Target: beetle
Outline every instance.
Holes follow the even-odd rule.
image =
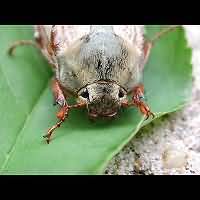
[[[52,134],[68,117],[69,111],[73,108],[87,108],[89,117],[91,118],[104,117],[112,118],[116,116],[120,108],[134,106],[139,108],[140,112],[145,115],[147,120],[150,116],[155,117],[144,100],[144,87],[141,81],[144,67],[149,57],[151,49],[156,41],[168,32],[174,30],[177,26],[170,26],[157,33],[153,39],[149,40],[144,36],[144,26],[140,25],[87,25],[34,25],[34,33],[35,40],[25,40],[17,41],[11,45],[8,52],[12,55],[16,47],[22,45],[32,45],[40,49],[42,53],[46,58],[55,74],[52,80],[52,90],[55,102],[61,107],[57,114],[58,122],[48,130],[48,132],[44,137],[49,145]],[[73,105],[68,105],[67,100],[71,95],[77,99],[77,103]],[[128,95],[132,96],[131,102],[128,101]]]

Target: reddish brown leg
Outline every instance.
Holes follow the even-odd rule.
[[[35,41],[31,40],[20,40],[16,41],[12,44],[8,50],[9,55],[13,55],[14,50],[19,46],[22,46],[27,45],[36,47],[41,49],[45,49],[48,45],[49,44],[48,39],[48,38],[43,27],[44,26],[38,25],[35,28],[35,33],[38,33],[33,37],[35,37]]]
[[[47,138],[47,143],[49,144],[51,137],[55,130],[61,126],[61,125],[65,120],[68,116],[69,110],[72,108],[80,108],[85,106],[85,103],[81,103],[69,106],[66,101],[65,99],[66,99],[63,92],[61,87],[59,83],[56,79],[53,79],[52,84],[52,90],[56,104],[59,104],[61,107],[60,111],[57,113],[57,117],[59,120],[56,124],[49,129],[47,134],[44,136],[42,137]]]
[[[165,28],[156,34],[155,35],[153,39],[151,39],[151,43],[153,44],[158,40],[168,33],[173,31],[177,28],[182,26],[179,25],[172,25],[170,26],[166,28]]]
[[[141,84],[137,86],[133,89],[133,94],[132,101],[133,105],[137,106],[140,110],[146,117],[146,121],[151,115],[154,119],[155,115],[150,111],[150,109],[147,104],[146,105],[143,101],[144,97],[144,86]]]
[[[62,107],[60,111],[57,113],[57,117],[59,120],[56,124],[49,129],[47,134],[44,136],[43,137],[48,139],[46,140],[49,145],[50,139],[51,141],[51,136],[57,128],[59,128],[61,125],[65,120],[68,115],[69,108],[66,104],[66,106]]]
[[[8,52],[8,54],[12,56],[14,51],[18,46],[22,46],[26,45],[33,46],[38,48],[37,44],[33,41],[31,40],[20,40],[15,42],[9,47]]]
[[[52,85],[51,86],[54,98],[55,103],[54,104],[54,105],[58,104],[62,107],[65,107],[63,106],[67,105],[64,94],[60,85],[57,79],[53,79],[52,81]]]
[[[165,28],[156,34],[155,35],[151,40],[145,39],[143,50],[144,52],[144,62],[145,60],[144,65],[147,62],[152,48],[155,43],[161,38],[168,33],[173,31],[181,25],[173,25],[171,26],[170,26],[166,28]]]
[[[144,53],[144,63],[145,65],[148,60],[150,54],[151,48],[152,50],[153,43],[151,41],[145,40],[143,49]]]
[[[57,48],[58,43],[57,45],[56,43],[56,37],[57,31],[55,29],[55,25],[53,25],[51,30],[50,39],[50,45],[53,51],[56,52]]]
[[[141,83],[140,85],[136,86],[133,90],[132,102],[130,103],[126,102],[122,104],[123,107],[127,107],[134,106],[138,107],[142,113],[146,116],[146,121],[151,115],[154,119],[155,115],[150,111],[150,108],[143,102],[144,96],[144,87]]]
[[[47,143],[49,144],[51,137],[52,133],[58,128],[61,126],[61,125],[65,120],[68,115],[69,107],[66,102],[64,94],[59,83],[56,79],[53,79],[52,82],[52,90],[54,98],[55,104],[59,104],[61,107],[60,111],[57,114],[57,118],[60,120],[55,124],[57,125],[52,126],[48,131],[48,133],[44,136],[42,137],[47,138]]]

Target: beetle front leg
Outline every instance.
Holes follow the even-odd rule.
[[[49,129],[47,134],[42,137],[47,138],[47,142],[49,145],[49,143],[51,139],[51,137],[55,130],[61,126],[61,125],[65,120],[68,116],[69,110],[72,108],[80,108],[85,107],[86,104],[84,103],[80,103],[73,105],[69,106],[67,105],[63,106],[59,112],[57,113],[57,117],[59,120],[56,124]]]
[[[65,120],[68,115],[69,108],[66,104],[66,106],[62,107],[60,111],[57,113],[57,117],[59,120],[56,124],[49,129],[47,134],[42,137],[47,138],[47,141],[48,145],[51,139],[51,137],[55,130],[61,126],[61,125]]]
[[[124,107],[128,107],[135,106],[139,108],[140,112],[144,114],[146,117],[145,121],[146,120],[151,116],[154,118],[155,116],[151,111],[148,105],[143,102],[144,96],[144,86],[141,84],[137,86],[133,89],[132,97],[132,101],[129,103],[130,102],[125,102],[121,105]]]
[[[55,130],[61,126],[61,125],[65,120],[68,115],[69,107],[66,102],[64,94],[60,85],[57,79],[53,79],[52,82],[52,86],[51,86],[54,98],[54,105],[60,105],[61,107],[60,111],[57,114],[57,118],[60,120],[55,124],[57,125],[52,126],[48,131],[48,133],[44,136],[42,137],[47,138],[47,143],[49,144],[51,137],[51,136]]]
[[[146,117],[145,121],[146,120],[151,116],[154,118],[155,116],[150,110],[149,106],[143,102],[144,96],[144,86],[141,84],[137,86],[133,89],[132,104],[138,107],[142,113],[146,116]]]
[[[55,105],[57,104],[62,107],[61,108],[59,112],[57,113],[57,117],[59,120],[56,124],[49,129],[47,134],[42,137],[47,138],[47,143],[49,144],[51,137],[55,130],[61,126],[61,125],[65,120],[68,116],[70,109],[75,108],[80,108],[85,106],[87,104],[83,103],[78,103],[74,105],[68,105],[66,101],[66,98],[62,89],[60,85],[58,80],[54,79],[52,81],[52,90],[54,98],[55,103],[53,104]]]

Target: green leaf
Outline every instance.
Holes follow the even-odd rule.
[[[109,160],[123,148],[138,131],[141,127],[148,124],[151,120],[144,122],[144,118],[136,108],[127,109],[122,111],[117,119],[109,121],[103,120],[92,122],[88,119],[86,110],[73,110],[70,114],[68,120],[56,132],[51,142],[48,146],[42,137],[46,132],[57,120],[55,114],[58,108],[52,106],[53,100],[49,84],[52,74],[51,70],[46,61],[38,50],[28,46],[18,47],[15,52],[15,56],[10,58],[7,54],[7,49],[12,42],[22,39],[33,39],[33,31],[31,26],[1,26],[0,31],[0,90],[1,92],[0,105],[1,118],[0,123],[0,174],[102,174]],[[191,93],[192,78],[191,51],[187,46],[184,30],[180,28],[175,31],[170,33],[156,43],[151,54],[149,61],[146,66],[144,74],[144,79],[147,101],[153,112],[159,117],[167,113],[173,112],[182,108],[190,97]],[[163,27],[161,26],[146,26],[147,36],[150,38]]]

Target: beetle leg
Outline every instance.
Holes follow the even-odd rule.
[[[148,60],[150,54],[151,48],[152,50],[153,43],[150,41],[149,40],[145,40],[143,48],[144,56],[144,63],[145,65]]]
[[[147,120],[151,115],[154,119],[155,115],[150,111],[150,109],[147,104],[146,104],[142,101],[144,98],[144,86],[141,84],[137,86],[133,89],[133,95],[132,99],[133,105],[137,106],[140,110],[146,117],[146,119],[144,120]]]
[[[69,106],[67,105],[63,106],[59,112],[57,113],[57,117],[59,120],[56,124],[49,129],[47,134],[42,137],[47,138],[47,141],[48,145],[51,139],[51,137],[55,130],[61,126],[61,125],[65,120],[68,116],[69,110],[72,108],[80,108],[85,107],[86,104],[84,103],[77,103],[77,104]]]
[[[158,40],[168,33],[173,31],[177,28],[182,26],[178,25],[172,25],[170,26],[166,28],[165,28],[159,32],[155,34],[155,36],[151,39],[150,43],[151,42],[153,46],[157,40]]]
[[[70,106],[66,105],[65,106],[61,108],[61,110],[57,113],[57,117],[59,120],[56,124],[49,129],[47,134],[42,137],[47,138],[47,143],[49,144],[51,137],[51,136],[57,128],[59,128],[61,125],[65,120],[68,115],[69,107]]]
[[[155,116],[154,113],[151,112],[149,106],[148,108],[148,104],[147,106],[144,102],[141,101],[137,104],[135,104],[146,117],[146,119],[144,120],[147,120],[151,115],[154,119]]]
[[[74,105],[69,105],[67,104],[65,96],[63,91],[58,81],[59,80],[53,79],[52,82],[52,90],[55,102],[55,104],[57,104],[61,106],[61,108],[59,112],[57,113],[57,117],[59,120],[56,124],[49,129],[47,134],[44,136],[42,137],[47,138],[47,143],[49,144],[51,137],[51,136],[57,128],[59,128],[61,125],[65,120],[68,116],[69,110],[73,108],[80,108],[85,106],[87,104],[83,103],[78,103]]]
[[[33,46],[38,48],[37,43],[33,42],[35,41],[29,40],[20,40],[15,42],[9,47],[8,52],[8,54],[12,56],[14,51],[18,46],[22,46],[26,45]]]
[[[57,30],[55,29],[55,25],[53,25],[51,29],[50,38],[50,46],[54,54],[56,54],[57,50],[59,44],[57,40]]]
[[[63,106],[67,105],[67,103],[65,99],[64,92],[63,92],[58,80],[57,79],[53,79],[52,82],[52,86],[51,86],[54,98],[54,105],[57,105],[58,103],[61,107],[65,107]]]
[[[133,90],[132,102],[131,103],[127,103],[127,102],[122,105],[125,107],[135,106],[139,108],[142,114],[143,113],[146,117],[145,121],[146,120],[151,116],[154,118],[155,116],[150,110],[150,109],[147,104],[146,104],[142,101],[144,98],[144,87],[141,83],[140,85],[136,86]]]
[[[59,128],[61,125],[65,120],[65,119],[68,115],[69,107],[66,102],[64,94],[61,87],[59,83],[56,79],[53,79],[52,82],[52,86],[51,86],[54,98],[55,103],[53,104],[55,105],[57,104],[61,106],[61,110],[57,113],[57,118],[60,120],[54,126],[49,129],[47,135],[46,135],[42,137],[47,138],[47,143],[49,144],[51,136],[55,129]]]
[[[37,47],[35,48],[44,49],[48,46],[49,41],[48,43],[48,38],[43,27],[43,26],[38,25],[36,26],[35,27],[35,36],[34,34],[35,41],[31,40],[20,40],[16,41],[12,44],[8,50],[9,55],[13,55],[13,53],[16,48],[16,47],[21,46],[27,45]]]
[[[170,26],[166,28],[165,28],[159,32],[155,34],[155,35],[152,39],[148,40],[150,39],[145,39],[143,48],[144,56],[144,63],[145,65],[148,60],[150,53],[151,50],[154,44],[161,38],[168,33],[173,31],[181,25],[173,25],[171,26]]]

